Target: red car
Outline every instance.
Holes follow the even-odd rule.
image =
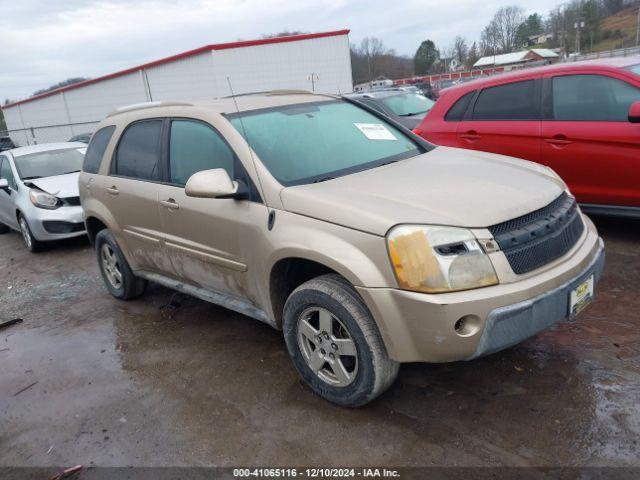
[[[537,162],[550,167],[560,175],[587,212],[640,217],[640,56],[562,64],[530,69],[477,80],[444,90],[435,105],[414,132],[435,144],[498,153]]]

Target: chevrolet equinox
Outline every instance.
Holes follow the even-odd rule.
[[[604,264],[604,245],[591,221],[583,215],[563,181],[550,168],[500,155],[431,145],[393,121],[346,98],[283,91],[193,103],[153,102],[118,109],[101,122],[91,140],[79,182],[87,229],[108,291],[122,301],[142,295],[148,280],[245,314],[282,330],[293,364],[308,385],[321,396],[340,405],[359,406],[373,400],[394,382],[401,362],[446,362],[474,359],[514,345],[562,319],[574,317],[591,301]]]

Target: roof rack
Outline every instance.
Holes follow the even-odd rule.
[[[157,107],[184,106],[193,106],[192,103],[183,102],[161,101],[153,101],[149,102],[145,102],[128,105],[120,107],[116,109],[107,115],[107,118],[111,117],[115,115],[127,112]]]

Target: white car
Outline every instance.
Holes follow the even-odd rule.
[[[78,179],[87,147],[83,142],[65,142],[37,145],[12,149],[0,153],[0,233],[5,233],[13,229],[21,232],[26,246],[30,251],[35,252],[42,248],[44,242],[80,236],[86,233],[78,189]]]

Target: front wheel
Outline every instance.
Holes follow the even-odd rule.
[[[42,250],[44,245],[43,243],[35,239],[31,231],[27,221],[25,217],[20,213],[18,216],[18,221],[20,229],[25,245],[30,252],[34,253],[38,252]]]
[[[99,232],[96,237],[95,244],[99,266],[105,284],[111,295],[121,300],[126,300],[135,298],[143,294],[147,284],[146,280],[135,276],[111,232],[105,229]]]
[[[399,364],[389,358],[376,324],[362,299],[351,285],[344,278],[330,273],[311,280],[303,284],[292,293],[285,304],[283,327],[286,344],[296,369],[313,391],[329,401],[343,406],[356,407],[368,403],[387,389],[397,377]]]

